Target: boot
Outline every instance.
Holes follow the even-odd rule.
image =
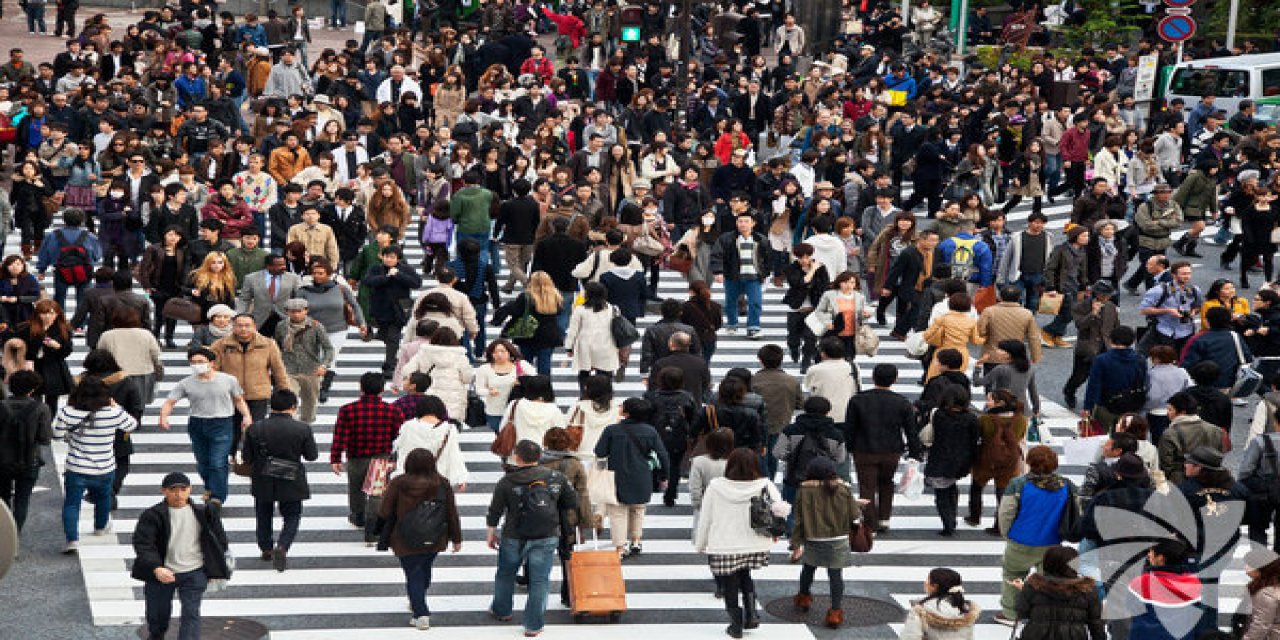
[[[842,609],[829,609],[825,617],[824,622],[825,626],[834,629],[839,628],[843,622],[843,613]]]
[[[327,370],[323,377],[318,394],[318,401],[323,404],[328,402],[332,384],[336,376],[336,372],[332,370]]]
[[[964,522],[969,526],[976,527],[980,525],[982,512],[982,488],[975,485],[971,485],[969,495],[969,513]]]
[[[1171,245],[1171,248],[1178,252],[1179,255],[1186,256],[1187,254],[1187,244],[1190,239],[1189,235],[1185,235]]]
[[[757,597],[753,591],[748,593],[743,593],[743,620],[742,627],[745,629],[755,629],[759,627],[760,623],[757,608]]]
[[[797,609],[802,612],[808,612],[811,608],[813,599],[810,594],[802,593],[798,593],[793,598],[793,603],[796,608]]]
[[[1203,258],[1204,256],[1196,252],[1196,249],[1199,243],[1198,238],[1191,238],[1185,242],[1185,250],[1182,254],[1188,257]]]
[[[743,610],[739,608],[726,608],[730,622],[726,630],[726,634],[733,638],[738,639],[743,638]]]

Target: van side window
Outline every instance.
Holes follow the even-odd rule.
[[[1280,68],[1263,69],[1261,76],[1262,82],[1262,88],[1261,95],[1266,96],[1276,96],[1280,95]]]
[[[1176,95],[1201,96],[1211,95],[1225,97],[1249,97],[1249,71],[1239,70],[1195,68],[1181,68],[1176,70],[1170,86],[1170,93]]]

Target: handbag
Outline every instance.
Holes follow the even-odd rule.
[[[874,533],[871,527],[862,522],[853,525],[849,533],[849,540],[851,551],[858,553],[866,553],[871,551],[873,546]]]
[[[575,406],[570,416],[566,427],[570,440],[570,451],[577,451],[580,446],[584,435],[584,427],[582,422],[577,419],[583,418],[583,413],[580,407]]]
[[[919,433],[918,438],[922,446],[926,448],[932,447],[935,437],[933,419],[939,409],[931,409],[929,417],[926,423]]]
[[[1274,227],[1270,232],[1269,240],[1271,244],[1280,244],[1280,227]]]
[[[1079,502],[1074,485],[1066,484],[1068,492],[1068,498],[1063,508],[1063,512],[1060,518],[1058,530],[1059,536],[1065,541],[1078,543],[1081,539],[1081,511]]]
[[[911,331],[906,337],[904,341],[907,357],[914,360],[922,360],[928,352],[930,346],[924,337],[924,333],[919,331]]]
[[[260,433],[255,433],[255,440],[262,466],[260,475],[267,478],[291,482],[297,480],[300,474],[305,474],[305,470],[300,463],[285,459],[268,455],[265,441]]]
[[[658,256],[665,252],[666,248],[659,238],[655,237],[652,227],[648,222],[641,226],[641,232],[633,241],[631,245],[632,250],[636,253],[647,256]]]
[[[519,400],[512,402],[503,425],[490,448],[490,452],[502,458],[510,456],[516,444],[516,429],[514,423],[514,413]]]
[[[855,340],[855,349],[857,354],[873,357],[877,354],[880,344],[880,339],[868,323],[859,323],[856,331]]]
[[[618,504],[616,493],[615,474],[612,470],[607,469],[602,463],[598,463],[587,469],[587,489],[592,505],[600,505],[609,506]]]
[[[997,304],[997,294],[995,285],[979,288],[975,293],[974,300],[974,305],[979,314],[986,309]]]
[[[1056,292],[1046,292],[1040,297],[1037,313],[1044,315],[1050,315],[1055,316],[1059,314],[1064,300],[1063,294]]]
[[[485,408],[485,404],[482,398],[473,389],[468,391],[467,403],[464,422],[468,427],[477,428],[482,426],[487,423]]]
[[[1085,438],[1107,435],[1099,420],[1092,418],[1079,420],[1077,425],[1078,437]]]
[[[370,497],[379,497],[384,494],[391,472],[394,468],[395,462],[393,458],[387,457],[376,457],[371,459],[361,490]]]
[[[787,518],[774,515],[774,502],[768,491],[768,487],[763,487],[759,495],[751,497],[750,506],[750,526],[758,535],[776,538],[786,534]]]
[[[1257,392],[1263,383],[1263,377],[1250,363],[1246,363],[1239,335],[1232,330],[1231,334],[1239,364],[1234,383],[1231,389],[1231,398],[1246,398]]]
[[[628,347],[638,340],[640,336],[638,331],[632,322],[620,314],[616,307],[613,310],[613,317],[611,321],[611,331],[615,347],[620,349]]]
[[[187,298],[175,297],[167,300],[162,310],[162,315],[167,318],[186,322],[190,324],[199,324],[204,319],[202,310],[199,304],[194,301]]]
[[[682,461],[681,476],[687,478],[689,475],[693,458],[702,455],[706,455],[708,451],[706,440],[709,434],[721,430],[714,405],[708,404],[703,407],[710,427],[709,431],[690,439],[687,448],[688,452]]]
[[[503,332],[505,337],[514,340],[528,340],[534,337],[539,327],[539,320],[531,315],[534,304],[532,297],[526,294],[524,311],[521,316],[509,323]]]
[[[668,264],[673,270],[686,275],[691,272],[694,262],[693,256],[686,245],[680,244],[668,258]]]

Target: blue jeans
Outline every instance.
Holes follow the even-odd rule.
[[[485,418],[486,420],[486,424],[494,433],[498,433],[501,428],[504,415],[490,415],[486,414]]]
[[[549,588],[549,577],[559,538],[553,537],[526,540],[517,538],[502,537],[494,588],[494,594],[490,609],[495,616],[506,617],[512,614],[516,575],[521,566],[527,566],[528,592],[523,619],[524,629],[528,631],[541,631],[544,625],[544,617]]]
[[[345,27],[347,23],[347,11],[346,0],[331,0],[331,26],[338,27]]]
[[[406,580],[406,589],[412,612],[414,617],[430,616],[430,611],[426,601],[426,593],[431,583],[433,565],[438,553],[426,553],[403,556],[398,558]]]
[[[222,501],[226,500],[228,493],[229,458],[232,451],[233,429],[232,418],[206,418],[190,417],[187,429],[196,461],[197,469],[206,490],[212,493],[212,497]]]
[[[66,309],[66,301],[68,289],[74,289],[76,298],[77,306],[82,305],[84,292],[88,287],[88,283],[76,285],[67,284],[55,276],[54,279],[54,299],[62,309]]]
[[[710,342],[702,341],[701,344],[703,357],[709,366],[716,350],[717,344],[716,342]]]
[[[1062,162],[1060,154],[1050,154],[1045,156],[1044,166],[1047,177],[1047,185],[1050,190],[1055,187],[1061,182],[1062,174]]]
[[[474,359],[483,359],[485,350],[487,343],[486,320],[487,314],[487,303],[482,302],[477,304],[473,299],[472,303],[477,319],[478,331],[476,335],[471,335],[469,331],[466,331],[461,344],[466,345],[470,342],[474,344],[474,348],[467,350],[473,354]]]
[[[105,529],[109,523],[112,500],[112,484],[115,472],[98,475],[90,475],[67,471],[64,475],[64,502],[62,510],[64,532],[67,542],[79,540],[78,524],[81,506],[85,492],[88,491],[94,507],[94,530]]]
[[[491,241],[490,233],[467,233],[457,232],[456,237],[455,246],[459,247],[464,240],[468,239],[472,239],[480,243],[481,251],[488,252],[489,262],[496,273],[499,269],[500,263],[498,244]]]
[[[538,375],[543,375],[550,376],[552,369],[552,356],[555,349],[550,347],[536,349],[525,346],[520,346],[521,352],[527,361],[535,365]]]
[[[157,581],[147,581],[144,586],[147,628],[152,638],[163,638],[168,629],[172,612],[172,600],[176,590],[181,606],[181,616],[179,640],[198,640],[200,636],[200,610],[202,597],[207,587],[208,579],[203,569],[198,569],[190,572],[175,574],[175,582],[168,584],[163,584]]]
[[[1016,285],[1024,292],[1024,307],[1035,313],[1037,312],[1039,300],[1041,295],[1041,286],[1044,282],[1043,274],[1024,274],[1017,280]]]
[[[738,322],[738,299],[739,295],[745,294],[747,298],[747,307],[748,311],[747,326],[748,330],[758,330],[761,324],[762,296],[761,282],[757,279],[741,280],[732,280],[726,278],[724,282],[725,300],[724,310],[726,317],[726,325],[730,328],[737,328]]]
[[[569,321],[573,306],[573,302],[577,292],[574,290],[565,291],[560,291],[563,301],[563,305],[557,318],[562,337],[567,332]]]

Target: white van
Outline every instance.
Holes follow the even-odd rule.
[[[1185,101],[1184,109],[1189,112],[1200,102],[1200,98],[1207,95],[1216,96],[1215,107],[1227,112],[1229,118],[1237,112],[1241,100],[1252,99],[1261,111],[1268,111],[1263,106],[1280,104],[1280,52],[1241,56],[1214,58],[1179,63],[1169,75],[1164,96],[1167,105],[1173,98],[1181,98]]]

